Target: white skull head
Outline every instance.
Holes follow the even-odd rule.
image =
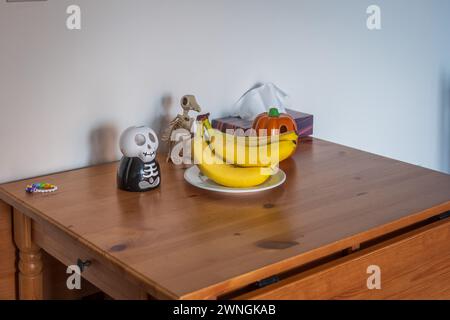
[[[145,163],[149,162],[155,159],[158,146],[159,142],[157,137],[155,133],[151,128],[142,126],[140,127],[131,127],[127,129],[121,134],[120,139],[120,149],[124,156],[129,157],[137,157],[141,159]]]

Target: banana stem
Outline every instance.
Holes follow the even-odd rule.
[[[212,129],[212,126],[208,118],[207,118],[202,121],[205,128],[208,129]]]
[[[212,129],[212,126],[208,118],[206,118],[201,121],[205,137],[208,142],[211,142],[211,138],[209,132],[210,129]]]

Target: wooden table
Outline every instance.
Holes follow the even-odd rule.
[[[194,188],[183,180],[183,168],[160,161],[163,181],[160,190],[140,194],[121,191],[116,188],[116,163],[103,165],[0,185],[1,213],[6,221],[13,210],[15,244],[20,253],[19,266],[19,294],[22,299],[42,299],[42,270],[41,249],[66,265],[76,264],[77,259],[92,262],[81,275],[114,299],[197,299],[246,298],[250,299],[407,298],[450,298],[450,221],[445,213],[450,210],[450,176],[433,171],[317,139],[307,138],[302,141],[295,156],[281,164],[288,177],[284,185],[274,190],[258,194],[232,195],[213,193]],[[37,181],[53,183],[60,187],[56,194],[25,194],[25,185]],[[368,290],[368,267],[373,265],[381,269],[381,290]]]

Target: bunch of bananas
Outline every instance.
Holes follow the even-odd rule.
[[[239,137],[224,133],[211,127],[208,120],[203,120],[202,125],[193,140],[193,154],[195,162],[203,174],[218,184],[228,187],[237,188],[243,188],[256,186],[265,182],[269,177],[277,172],[279,163],[289,157],[295,152],[297,145],[298,135],[293,131],[274,136],[254,137]]]

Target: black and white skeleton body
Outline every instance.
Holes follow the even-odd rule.
[[[123,154],[119,167],[117,177],[118,188],[128,191],[139,192],[148,191],[159,186],[161,182],[160,168],[156,158],[156,151],[158,147],[158,142],[156,134],[152,129],[145,127],[130,127],[120,136],[120,148]]]
[[[144,179],[148,179],[148,181],[146,180],[141,183],[144,188],[147,187],[153,188],[159,185],[160,181],[160,171],[159,164],[155,160],[149,163],[144,163],[144,167],[143,172],[144,172],[143,177]],[[151,185],[147,185],[148,182]]]

